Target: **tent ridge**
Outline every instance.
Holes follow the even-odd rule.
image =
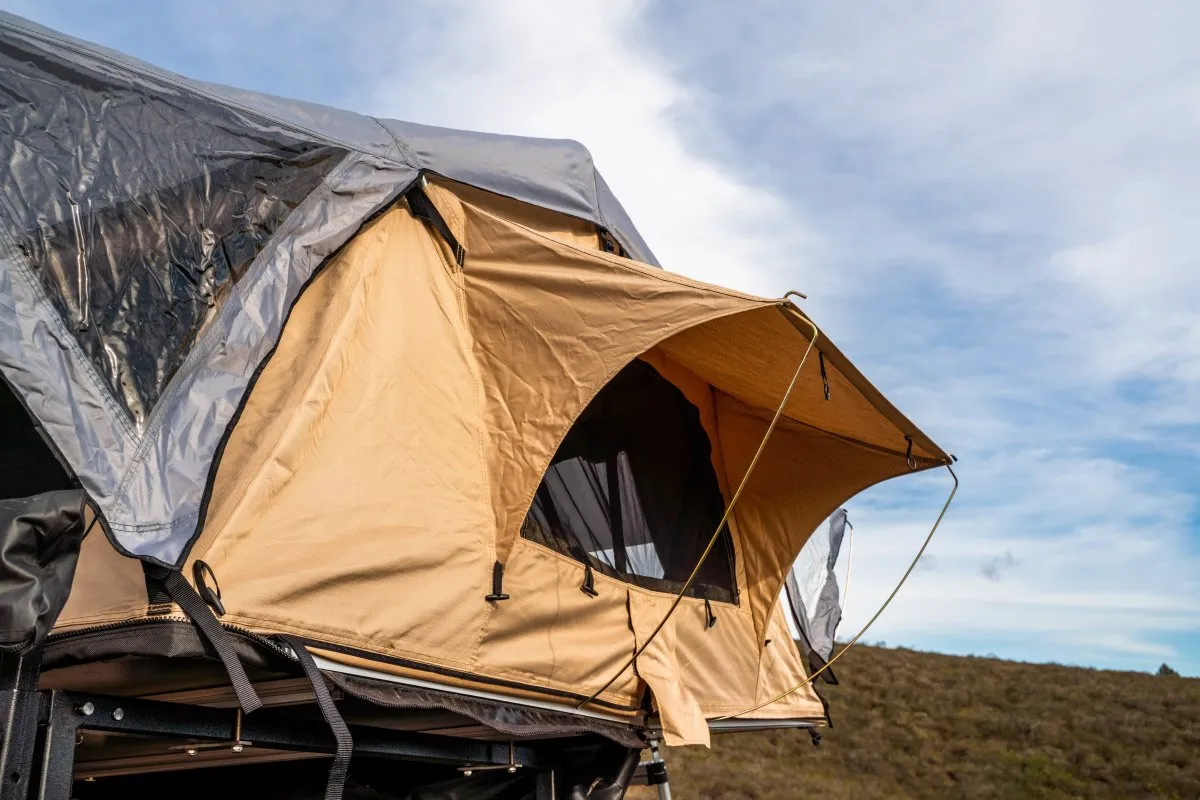
[[[121,57],[116,52],[107,52],[91,46],[86,42],[32,29],[17,22],[18,17],[0,11],[0,28],[6,28],[45,44],[60,47],[135,73],[140,76],[164,83],[171,87],[202,97],[218,104],[256,117],[262,120],[282,127],[293,133],[310,136],[324,144],[335,145],[358,153],[375,155],[403,166],[416,166],[382,153],[370,151],[360,145],[290,121],[259,108],[239,102],[221,94],[209,91],[186,77],[160,68]]]
[[[403,141],[392,130],[388,128],[380,118],[373,116],[367,116],[375,123],[389,136],[394,143],[401,157],[400,159],[393,159],[394,161],[420,169],[420,162]]]

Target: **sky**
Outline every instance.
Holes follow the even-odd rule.
[[[865,640],[937,651],[1149,671],[1166,662],[1184,674],[1200,675],[1200,223],[1200,49],[1193,46],[1200,6],[1191,2],[875,2],[665,2],[536,0],[435,2],[79,2],[0,0],[1,8],[193,77],[420,123],[582,141],[666,269],[770,297],[795,288],[810,295],[804,307],[881,390],[959,461],[962,490],[921,565]],[[926,534],[951,485],[940,470],[879,486],[848,504],[855,531],[853,571],[842,634],[855,633],[894,586]]]

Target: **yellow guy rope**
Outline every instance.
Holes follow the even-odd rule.
[[[896,586],[875,614],[845,646],[820,668],[798,684],[766,701],[737,713],[718,717],[711,721],[722,721],[752,713],[787,697],[813,682],[820,675],[827,670],[850,649],[854,646],[885,611],[916,567],[943,519],[958,489],[959,481],[951,466],[947,463],[946,467],[954,480],[953,488],[930,531],[916,555]]]
[[[649,646],[671,617],[697,577],[706,559],[712,550],[756,467],[798,382],[804,366],[819,336],[819,331],[814,323],[801,313],[796,316],[812,328],[812,336],[768,427],[746,471],[692,572],[674,598],[671,606],[645,642],[639,646],[623,666],[612,675],[607,682],[576,707],[581,709],[591,703],[623,674]],[[799,293],[789,292],[785,299],[792,294]]]

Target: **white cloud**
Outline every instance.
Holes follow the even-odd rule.
[[[734,168],[690,153],[679,133],[676,114],[695,100],[692,90],[673,77],[667,64],[642,42],[638,32],[641,6],[630,2],[539,2],[528,0],[517,3],[458,3],[451,11],[438,4],[434,17],[423,16],[417,37],[430,37],[417,58],[401,56],[380,79],[372,105],[379,114],[453,127],[582,141],[590,150],[598,166],[666,269],[776,295],[790,288],[771,281],[766,273],[786,256],[800,283],[819,243],[780,198],[741,179]]]
[[[1170,643],[1200,629],[1200,583],[1194,546],[1188,542],[1187,521],[1196,511],[1195,496],[1163,486],[1153,471],[1106,459],[1030,450],[999,456],[983,464],[964,491],[967,502],[929,548],[937,566],[916,572],[878,627],[868,638],[978,652],[985,641],[984,651],[1017,654],[1025,658],[1152,668],[1145,656],[1166,657],[1194,672],[1194,656]],[[874,503],[869,495],[850,506],[857,533],[852,590],[842,636],[852,636],[886,597],[927,531],[932,512],[919,513],[912,505],[893,506],[890,497]]]

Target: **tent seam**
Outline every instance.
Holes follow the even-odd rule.
[[[414,154],[400,138],[391,130],[377,117],[371,116],[367,117],[378,124],[391,139],[394,143],[400,156],[407,159],[407,165],[419,169],[420,165]]]
[[[168,384],[147,417],[145,432],[127,464],[113,498],[120,505],[126,504],[128,486],[150,448],[157,441],[148,434],[160,430],[162,417],[169,404],[165,401],[173,398],[180,392],[184,377],[207,365],[221,328],[214,318],[185,358],[185,363]],[[278,257],[278,250],[285,235],[292,235],[302,209],[330,199],[334,193],[329,181],[333,176],[349,170],[348,164],[355,163],[349,153],[285,219],[272,235],[250,267],[244,280],[234,284],[233,289],[243,301],[255,292],[267,275],[266,264]],[[197,512],[138,529],[147,530],[165,530],[174,528],[177,520],[198,517]],[[228,299],[217,314],[222,317],[232,313]],[[123,527],[119,524],[112,527]]]
[[[599,250],[587,250],[569,242],[557,239],[520,223],[500,217],[482,208],[464,202],[464,206],[468,206],[481,215],[504,224],[510,225],[528,233],[533,237],[549,245],[552,250],[556,247],[561,247],[583,255],[589,258],[597,258],[613,266],[623,269],[634,271],[640,274],[690,288],[696,288],[737,299],[752,301],[762,305],[782,307],[786,301],[747,294],[716,285],[694,280],[658,267],[654,267],[632,259],[619,256]]]
[[[59,328],[57,340],[66,342],[66,348],[77,363],[89,377],[118,424],[132,441],[138,441],[139,434],[128,413],[118,405],[110,390],[96,371],[94,365],[83,351],[76,337],[67,330],[58,312],[53,306],[41,283],[28,265],[24,256],[20,252],[6,226],[0,224],[0,237],[7,251],[7,260],[13,263],[18,273],[32,289],[37,303],[49,309],[50,317]]]
[[[205,517],[205,530],[211,522],[218,533],[244,502],[246,495],[258,474],[254,472],[230,487],[224,495],[228,502],[228,512],[220,518]],[[302,377],[308,384],[299,393],[302,399],[297,407],[303,405],[312,389],[312,380],[321,366],[326,365],[335,336],[326,342],[320,354],[311,360],[312,365],[306,373],[292,376],[296,384]],[[264,442],[261,449],[266,455],[257,466],[262,470],[270,461],[286,432],[290,430],[294,419],[282,424],[269,444]],[[340,294],[336,299],[338,303],[336,307],[331,304],[328,310],[339,312],[344,322],[351,304],[351,298]],[[320,271],[322,276],[328,276],[341,265],[341,255],[330,257],[329,263]],[[194,554],[195,559],[203,559],[220,537],[215,534],[204,550]],[[361,287],[362,279],[359,275],[347,295],[353,295]],[[193,546],[199,542],[204,531],[195,531]],[[285,334],[281,329],[280,342]]]

